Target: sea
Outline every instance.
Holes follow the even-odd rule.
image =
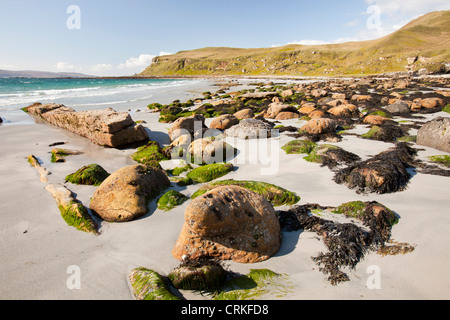
[[[197,96],[201,95],[201,88],[208,84],[205,79],[139,79],[121,78],[51,79],[21,78],[0,78],[0,115],[5,123],[14,123],[22,113],[21,109],[37,102],[44,103],[54,103],[63,104],[78,111],[112,108],[118,111],[125,111],[138,108],[146,108],[148,104],[155,102],[166,104],[178,99],[182,99],[181,93],[189,91],[193,94],[198,87],[199,92]]]

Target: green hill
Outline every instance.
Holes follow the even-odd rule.
[[[138,76],[175,76],[236,75],[245,76],[268,75],[283,75],[310,76],[331,75],[335,76],[346,75],[378,74],[388,72],[415,70],[426,68],[430,71],[438,71],[442,63],[450,61],[450,10],[429,13],[411,22],[399,30],[387,36],[376,40],[324,45],[289,45],[281,47],[248,49],[217,47],[185,51],[181,51],[173,55],[158,57]]]

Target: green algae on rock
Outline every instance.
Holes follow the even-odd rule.
[[[436,155],[434,156],[429,156],[428,159],[432,162],[443,165],[443,166],[450,167],[450,156],[448,155]]]
[[[162,149],[156,141],[151,141],[146,144],[146,145],[139,147],[135,153],[131,155],[131,158],[139,163],[144,164],[151,164],[155,161],[159,162],[160,161],[171,160],[167,158],[167,156],[162,153]]]
[[[160,197],[157,203],[158,209],[164,210],[165,211],[169,211],[173,209],[173,208],[182,204],[189,199],[188,197],[179,192],[175,190],[170,190]]]
[[[288,282],[288,276],[284,274],[278,274],[268,269],[251,269],[249,274],[236,277],[227,282],[225,286],[214,296],[213,300],[252,300],[263,299],[269,295],[274,296],[278,299],[284,297],[293,291],[292,285]]]
[[[99,186],[110,174],[103,168],[97,164],[93,164],[82,167],[74,173],[70,174],[71,175],[66,176],[65,181],[70,182],[74,184]]]
[[[281,148],[288,154],[309,154],[317,145],[315,142],[307,140],[294,140],[289,142]]]
[[[61,213],[61,215],[68,225],[73,227],[79,230],[84,232],[98,234],[98,227],[96,222],[90,215],[87,209],[80,202],[76,200],[73,194],[70,190],[63,186],[59,184],[48,184],[45,189],[51,193],[56,202]]]
[[[51,152],[51,161],[52,163],[56,163],[65,162],[65,157],[71,155],[78,155],[82,153],[82,152],[71,150],[58,148],[54,148]]]
[[[227,271],[221,266],[220,262],[215,260],[205,259],[203,260],[191,260],[183,261],[180,266],[173,270],[168,276],[175,288],[186,290],[215,291],[219,290],[225,283],[227,276]]]
[[[234,170],[234,166],[232,164],[222,163],[214,163],[196,168],[191,171],[187,174],[187,177],[183,179],[178,182],[179,185],[188,185],[194,183],[206,183],[221,177],[225,175]]]
[[[68,225],[77,229],[84,232],[98,234],[97,228],[97,224],[96,223],[89,214],[87,208],[83,206],[80,202],[75,201],[71,201],[68,206],[59,205],[58,207],[61,213],[61,215]]]
[[[144,268],[136,268],[130,273],[129,278],[134,295],[137,300],[179,300],[181,299],[171,293],[164,277],[159,274],[155,271]]]
[[[250,190],[260,195],[270,202],[274,206],[288,205],[292,205],[298,203],[301,198],[294,193],[278,186],[264,182],[256,181],[223,180],[212,182],[202,187],[198,190],[192,195],[192,199],[193,199],[215,188],[226,185],[234,185],[242,187]]]

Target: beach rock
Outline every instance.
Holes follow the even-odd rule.
[[[362,138],[387,142],[392,142],[401,137],[405,136],[406,134],[401,127],[395,124],[385,122],[387,123],[372,126],[370,130],[365,134],[361,135]]]
[[[307,122],[300,130],[305,131],[310,134],[314,134],[314,135],[318,134],[335,133],[337,127],[337,123],[334,120],[325,118],[319,118],[317,119],[313,119]]]
[[[100,110],[82,111],[78,112],[63,105],[53,104],[35,104],[25,108],[28,113],[47,122],[87,138],[96,144],[107,147],[119,147],[148,140],[148,136],[143,126],[136,124],[128,113],[124,112],[117,112],[112,109]]]
[[[271,132],[272,126],[267,123],[257,119],[243,119],[239,124],[232,127],[226,130],[225,134],[230,137],[234,137],[242,139],[248,139],[267,138],[271,137]]]
[[[337,117],[344,117],[359,118],[361,114],[357,106],[356,106],[352,104],[345,104],[343,105],[337,106],[330,109],[327,112]]]
[[[65,162],[65,157],[69,156],[70,155],[79,155],[84,153],[76,150],[63,149],[59,148],[55,148],[51,150],[51,162],[54,163],[61,163]]]
[[[221,265],[212,261],[205,260],[204,262],[194,260],[188,264],[179,266],[170,273],[168,277],[175,288],[186,290],[217,290],[223,285],[227,277],[227,273]]]
[[[450,118],[446,117],[439,117],[425,124],[424,124],[417,134],[417,144],[437,149],[446,152],[450,152]]]
[[[195,183],[206,183],[224,176],[230,172],[234,170],[234,165],[227,163],[213,163],[197,167],[189,172],[188,173],[185,178],[176,183],[181,186],[189,185]]]
[[[70,175],[66,176],[65,181],[75,184],[82,185],[89,185],[98,186],[110,175],[104,168],[97,164],[92,164],[83,167],[78,170]]]
[[[358,103],[363,102],[369,102],[373,100],[373,97],[369,95],[362,95],[356,94],[351,97],[351,100],[358,102]]]
[[[136,300],[143,300],[147,301],[152,300],[182,300],[172,293],[167,284],[165,278],[155,271],[148,269],[140,267],[135,269],[130,273],[129,278],[130,283],[134,296]]]
[[[389,112],[393,114],[406,114],[410,113],[410,108],[408,104],[406,102],[399,100],[393,104],[386,106],[385,110],[386,109]]]
[[[74,194],[68,189],[64,186],[60,184],[49,184],[44,188],[52,194],[60,211],[61,215],[68,225],[73,227],[81,231],[89,233],[98,234],[98,226],[94,219],[90,215],[87,210],[80,202],[76,200]]]
[[[212,129],[225,130],[235,125],[239,124],[239,119],[235,116],[230,114],[226,114],[218,117],[211,122],[210,127]]]
[[[288,89],[281,92],[281,97],[285,98],[294,95],[294,91],[292,89]]]
[[[212,190],[192,200],[185,212],[185,222],[175,246],[172,251],[173,256],[180,261],[184,258],[191,260],[211,257],[223,260],[231,260],[241,263],[254,263],[266,260],[278,252],[281,244],[281,233],[279,221],[273,208],[269,202],[259,195],[246,189],[236,186],[223,186]]]
[[[424,108],[428,109],[432,109],[438,107],[442,107],[445,105],[444,101],[440,98],[425,98],[420,101],[420,105]]]
[[[32,167],[36,168],[40,176],[40,181],[43,183],[47,183],[48,181],[48,180],[47,176],[51,174],[51,173],[41,166],[41,165],[38,159],[33,155],[29,155],[27,158],[27,160],[30,164]]]
[[[323,118],[326,115],[324,111],[320,110],[314,110],[308,114],[308,117],[311,119]]]
[[[276,116],[275,120],[286,120],[298,118],[301,116],[298,113],[289,111],[285,111],[287,112],[281,112]]]
[[[338,100],[345,100],[346,98],[346,94],[344,93],[334,93],[333,95],[332,93],[332,98]]]
[[[284,112],[288,112],[297,113],[297,109],[293,106],[289,105],[285,105],[280,103],[271,103],[265,114],[265,118],[271,119],[275,119],[278,115],[280,113]]]
[[[239,120],[253,118],[254,116],[254,111],[251,109],[244,109],[239,111],[235,113],[234,112],[234,116]]]
[[[389,119],[379,115],[368,115],[364,117],[363,122],[363,123],[367,124],[378,125],[382,124],[389,120]]]
[[[316,98],[324,97],[327,96],[328,92],[327,90],[321,89],[315,89],[310,92],[310,95]]]
[[[192,157],[193,162],[199,164],[208,164],[225,162],[230,159],[234,157],[236,153],[236,149],[231,146],[225,142],[222,141],[212,140],[208,138],[198,139],[192,142],[188,148],[188,155]]]
[[[191,200],[215,188],[227,185],[233,185],[245,188],[249,190],[259,194],[272,204],[275,208],[276,206],[289,205],[293,205],[300,201],[300,197],[294,193],[278,186],[271,184],[259,181],[242,181],[230,179],[231,180],[220,180],[214,181],[203,186],[192,195]]]
[[[192,138],[208,127],[205,124],[205,116],[197,114],[189,117],[182,117],[178,119],[173,123],[171,128],[169,131],[169,136],[171,141],[175,140],[182,135],[189,134]]]
[[[299,113],[307,115],[311,113],[312,112],[317,110],[314,103],[308,103],[301,106],[298,111]]]
[[[254,93],[249,93],[243,94],[238,96],[238,99],[244,100],[255,99],[263,99],[272,98],[279,95],[278,94],[277,92],[252,92]]]
[[[161,190],[171,185],[166,174],[162,170],[142,165],[135,165],[122,168],[110,175],[98,188],[93,195],[91,203],[91,209],[95,212],[104,220],[110,222],[123,222],[132,220],[147,214],[147,202]]]
[[[3,123],[3,120],[0,116],[0,123]]]

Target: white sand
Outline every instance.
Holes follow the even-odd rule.
[[[110,172],[135,163],[127,157],[135,150],[118,150],[99,147],[82,138],[61,129],[43,124],[36,124],[26,115],[21,115],[21,125],[13,124],[0,127],[3,148],[0,157],[0,299],[134,299],[128,285],[128,275],[134,267],[147,267],[166,275],[180,263],[172,257],[171,253],[184,221],[183,213],[189,201],[169,212],[158,211],[154,200],[150,205],[149,214],[141,219],[126,223],[101,223],[100,236],[86,234],[68,226],[63,220],[53,198],[45,189],[45,184],[40,182],[38,172],[27,163],[26,156],[32,153],[41,160],[44,167],[51,172],[48,183],[63,183],[65,176],[88,164],[97,163]],[[399,223],[393,227],[392,237],[399,242],[407,242],[417,246],[413,252],[405,255],[383,257],[374,253],[368,254],[355,270],[347,270],[351,281],[335,286],[330,285],[310,257],[326,250],[321,240],[312,232],[295,232],[283,233],[283,244],[278,254],[265,262],[254,264],[225,263],[235,272],[248,273],[250,269],[268,268],[278,273],[286,273],[294,290],[282,299],[449,299],[450,229],[449,200],[450,178],[419,174],[414,175],[405,191],[382,195],[359,195],[346,187],[332,182],[333,174],[328,168],[304,161],[301,155],[288,155],[280,148],[273,153],[280,159],[279,169],[273,175],[261,175],[261,163],[238,163],[238,170],[227,175],[223,179],[259,180],[275,184],[297,193],[301,198],[301,203],[318,203],[324,206],[334,206],[353,200],[378,201],[395,211],[401,218]],[[353,136],[347,136],[338,145],[365,158],[388,148],[393,144],[363,140]],[[150,129],[150,138],[164,145],[168,143],[167,131],[171,125],[158,123],[158,114],[145,111],[131,114],[134,120],[146,120],[145,126]],[[69,156],[65,164],[50,164],[50,144],[58,141],[68,142],[60,147],[82,151],[83,155]],[[81,273],[81,289],[70,290],[65,283],[70,275],[66,271],[71,265],[79,266]],[[381,273],[381,289],[367,289],[368,267],[378,266]],[[86,206],[96,188],[66,184]],[[445,153],[422,146],[418,157]],[[196,191],[201,185],[174,188],[188,195]],[[283,133],[279,138],[272,138],[280,147],[292,139]],[[301,126],[300,120],[287,120],[282,124]],[[189,295],[190,298],[202,299],[202,297]]]

